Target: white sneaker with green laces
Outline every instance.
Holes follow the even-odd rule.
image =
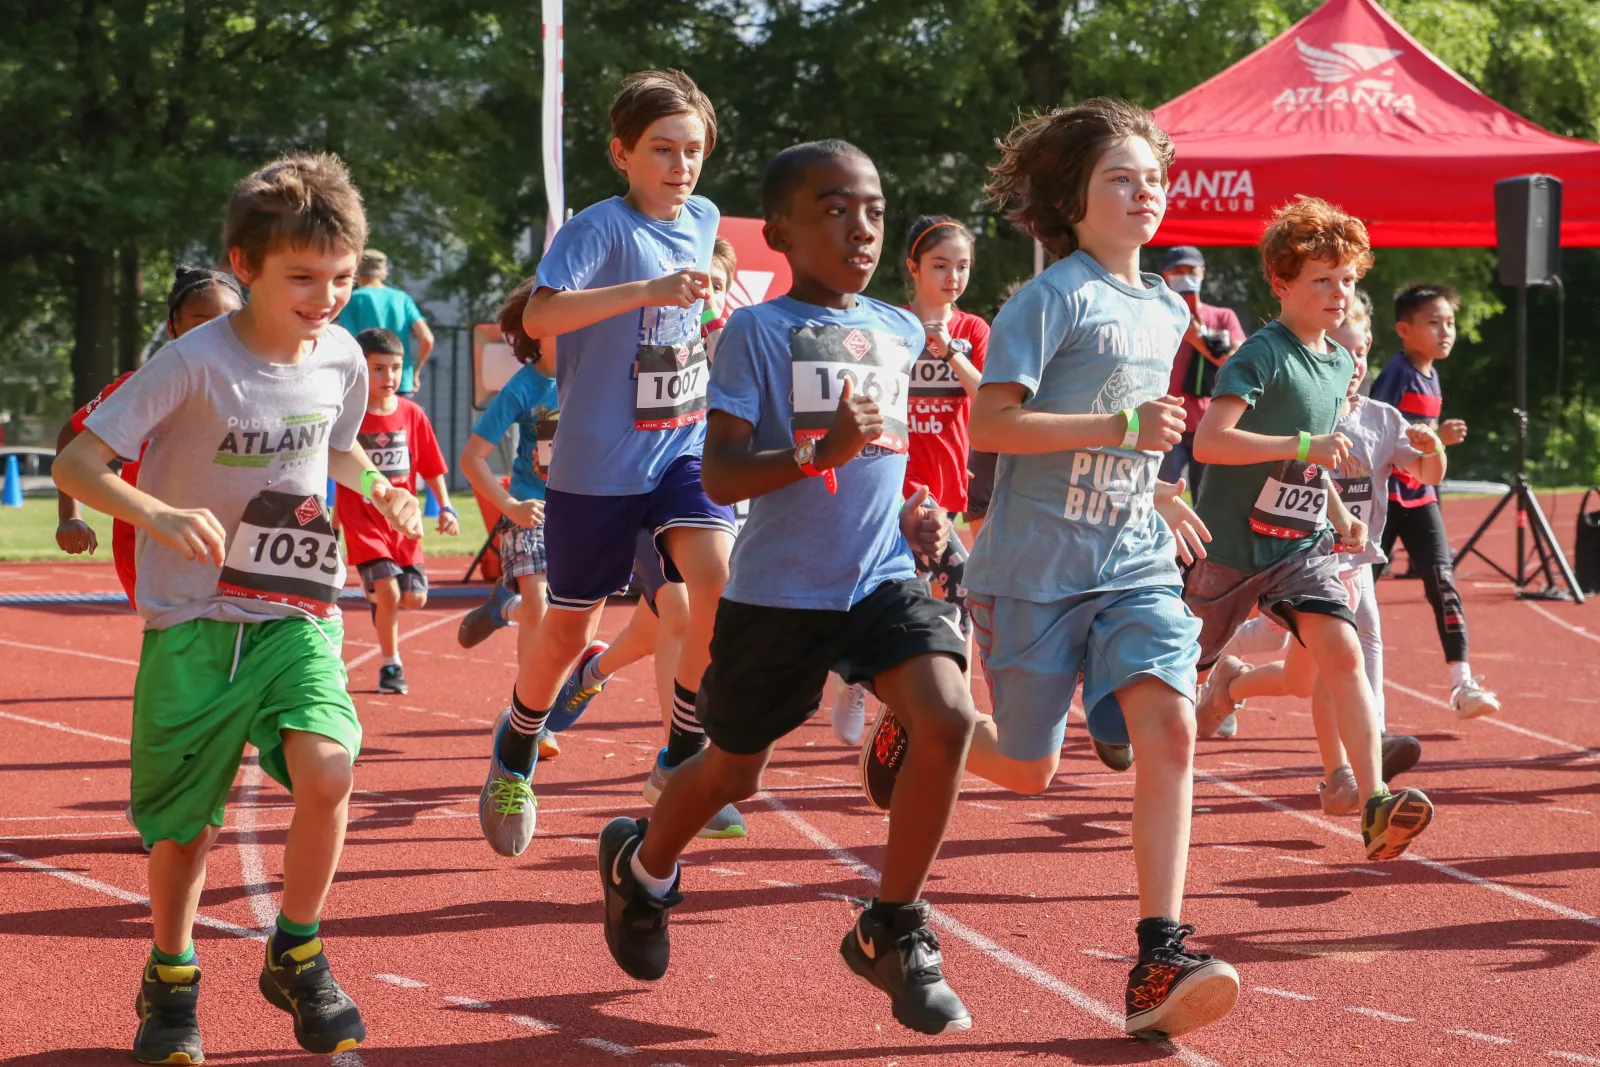
[[[537,817],[537,802],[531,788],[531,773],[527,776],[520,775],[506,768],[497,757],[499,738],[504,730],[510,729],[511,708],[507,707],[499,716],[492,733],[490,770],[480,796],[479,811],[480,828],[485,839],[496,853],[509,858],[516,858],[527,848],[535,832]]]

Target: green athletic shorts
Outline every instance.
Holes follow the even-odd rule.
[[[134,696],[131,793],[134,821],[147,847],[160,840],[191,841],[209,825],[222,826],[227,799],[247,743],[256,746],[263,771],[292,791],[282,747],[282,730],[298,730],[325,736],[341,744],[355,760],[362,734],[340,653],[344,628],[340,622],[288,618],[269,622],[238,624],[201,619],[145,634]]]

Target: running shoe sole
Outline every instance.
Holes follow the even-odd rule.
[[[1207,738],[1214,736],[1227,716],[1236,712],[1238,707],[1227,697],[1227,689],[1233,679],[1249,670],[1248,666],[1235,656],[1224,656],[1214,667],[1204,683],[1196,711],[1197,736]]]
[[[881,704],[858,758],[858,769],[863,792],[870,804],[882,811],[890,810],[896,778],[904,759],[907,742],[906,734],[887,704]]]
[[[1092,746],[1096,756],[1107,768],[1115,772],[1124,772],[1131,768],[1134,761],[1134,755],[1131,745],[1112,745],[1091,737]]]
[[[488,775],[480,793],[478,815],[482,836],[496,853],[507,858],[516,858],[526,851],[537,829],[537,798],[533,798],[523,816],[504,816],[490,810],[493,803],[490,794],[491,785],[500,777],[501,764],[498,758],[498,739],[503,729],[509,729],[510,708],[505,708],[497,719],[491,734],[490,766]],[[512,819],[526,818],[526,825],[508,834],[506,830]],[[489,819],[496,820],[492,826]]]
[[[718,811],[697,834],[697,838],[710,840],[743,839],[748,836],[747,826],[741,814],[731,802]],[[642,788],[643,797],[653,808],[659,799],[669,773],[662,767],[659,754]]]
[[[1379,861],[1395,859],[1404,853],[1412,841],[1424,831],[1431,822],[1434,810],[1430,800],[1418,790],[1408,789],[1396,795],[1397,801],[1391,809],[1384,831],[1373,839],[1366,847],[1368,860]]]
[[[1237,971],[1225,961],[1213,959],[1204,963],[1180,978],[1158,1006],[1125,1017],[1125,1032],[1136,1038],[1158,1040],[1174,1038],[1219,1021],[1231,1012],[1238,1001],[1240,986]]]

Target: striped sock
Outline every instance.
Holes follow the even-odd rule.
[[[536,757],[536,739],[549,714],[549,708],[538,711],[528,708],[513,689],[510,728],[501,735],[497,748],[497,758],[508,770],[525,776],[531,773]]]
[[[706,741],[704,731],[695,712],[696,694],[675,681],[672,720],[669,730],[667,750],[664,762],[667,767],[674,767],[697,754],[704,748]]]

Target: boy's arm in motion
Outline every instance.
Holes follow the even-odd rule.
[[[118,454],[91,430],[86,429],[66,446],[51,468],[59,489],[94,509],[123,520],[143,530],[156,541],[191,560],[207,559],[219,567],[224,564],[226,532],[212,513],[206,508],[176,509],[129,484],[109,468]]]
[[[1238,429],[1237,423],[1249,406],[1244,398],[1236,395],[1214,396],[1195,433],[1194,457],[1203,464],[1241,465],[1297,459],[1299,451],[1299,437],[1264,435]],[[1343,434],[1336,432],[1312,437],[1307,461],[1332,468],[1343,461],[1349,452],[1349,441]]]
[[[94,553],[97,547],[97,536],[93,528],[83,520],[79,504],[76,499],[58,487],[57,495],[58,511],[58,525],[55,536],[59,548],[68,554]],[[57,457],[80,434],[70,418],[59,431],[56,447]]]
[[[439,475],[432,478],[425,479],[425,483],[439,506],[438,531],[449,536],[459,535],[459,521],[451,502],[445,476]]]
[[[713,408],[709,415],[702,465],[702,484],[711,500],[724,506],[761,496],[798,482],[807,477],[796,462],[793,447],[756,453],[750,449],[755,427],[746,420]],[[845,379],[833,425],[817,443],[812,466],[824,471],[845,465],[882,432],[884,420],[876,402],[855,393],[851,379]]]
[[[396,530],[411,540],[418,540],[422,534],[420,511],[416,498],[403,488],[393,485],[380,474],[372,482],[370,499],[377,511]],[[363,492],[363,476],[369,471],[378,474],[361,446],[354,443],[349,451],[344,451],[330,447],[328,454],[328,473],[335,482],[359,493]]]
[[[1344,504],[1335,481],[1326,470],[1323,475],[1323,484],[1328,494],[1328,519],[1341,539],[1340,549],[1353,555],[1363,552],[1366,546],[1368,529],[1366,523],[1355,516]]]
[[[974,400],[969,430],[973,447],[980,451],[1014,454],[1040,454],[1098,447],[1120,447],[1127,428],[1122,414],[1060,414],[1030,411],[1023,406],[1027,391],[1023,384],[1014,382],[994,382],[981,385]],[[1165,396],[1138,406],[1139,433],[1136,447],[1141,450],[1167,452],[1182,438],[1184,415],[1181,398]]]
[[[473,432],[469,437],[460,456],[460,469],[474,489],[512,522],[524,528],[533,528],[543,523],[544,501],[534,499],[519,500],[511,495],[494,475],[488,463],[488,458],[495,448],[495,444]]]

